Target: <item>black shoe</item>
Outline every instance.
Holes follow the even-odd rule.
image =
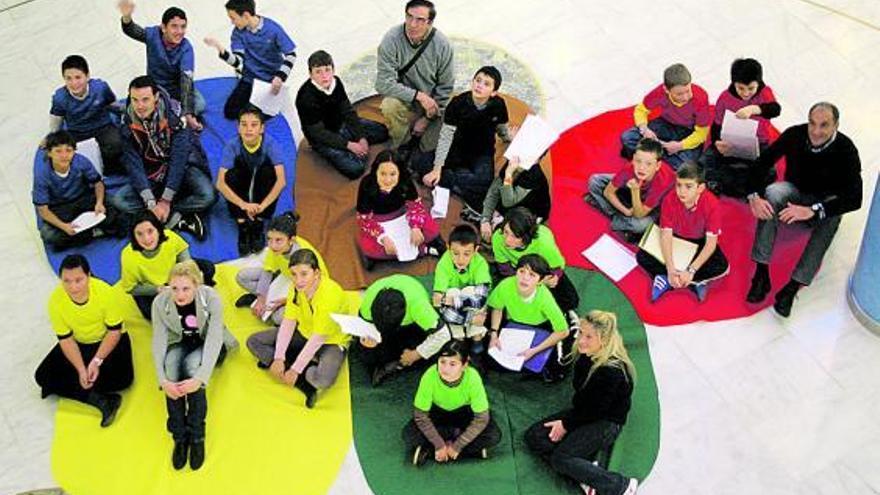
[[[112,424],[114,420],[121,403],[121,396],[118,394],[103,394],[96,392],[90,392],[86,402],[100,410],[102,416],[101,423],[101,427],[107,427]]]
[[[182,232],[188,232],[195,236],[197,240],[202,241],[206,238],[206,232],[205,225],[200,216],[196,213],[189,213],[182,216],[176,226],[176,229]]]
[[[172,456],[172,464],[175,470],[181,470],[187,463],[189,443],[185,440],[179,441],[175,440]]]
[[[434,240],[427,244],[427,253],[432,256],[440,257],[444,254],[447,249],[446,243],[439,234]]]
[[[192,470],[198,470],[203,464],[205,456],[205,447],[204,440],[191,442],[189,448],[189,463]]]
[[[415,448],[413,452],[412,461],[413,466],[417,467],[421,467],[425,464],[428,458],[429,454],[428,449],[420,445]]]
[[[258,360],[256,363],[257,368],[260,369],[269,369],[271,365],[267,364],[263,363],[263,362]]]
[[[305,395],[305,406],[310,409],[313,408],[317,398],[317,389],[306,380],[303,373],[298,378],[294,385],[299,390]]]
[[[756,270],[756,271],[751,281],[751,285],[746,298],[746,301],[753,304],[759,303],[763,301],[771,290],[771,284],[769,276],[764,272]]]
[[[365,270],[370,271],[371,271],[375,268],[376,262],[377,261],[373,259],[365,256],[363,258],[363,263]]]
[[[642,234],[637,232],[625,231],[623,234],[624,241],[629,244],[638,244],[642,238]]]
[[[242,257],[248,256],[252,251],[251,250],[250,233],[247,221],[241,223],[237,223],[238,231],[238,236],[237,245],[239,256]]]
[[[542,371],[541,375],[544,382],[550,384],[557,383],[561,381],[565,378],[565,370],[560,366],[553,366],[548,363]]]
[[[790,316],[792,305],[797,292],[800,288],[800,284],[790,280],[775,296],[774,310],[781,316],[786,318]]]
[[[386,379],[401,370],[402,368],[399,363],[395,361],[378,367],[374,370],[371,379],[372,386],[375,387],[382,383]]]
[[[265,245],[265,235],[263,231],[263,222],[260,220],[256,220],[251,223],[249,230],[249,253],[257,253],[261,252]]]
[[[255,294],[245,293],[236,300],[234,304],[236,308],[242,308],[249,307],[256,301],[257,297]]]

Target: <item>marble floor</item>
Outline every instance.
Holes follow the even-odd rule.
[[[657,463],[640,494],[678,494],[877,494],[880,488],[880,339],[859,326],[846,307],[845,289],[868,211],[848,214],[814,285],[800,293],[791,318],[783,321],[769,311],[736,321],[647,329],[661,396],[662,421],[661,446]],[[758,57],[783,108],[778,127],[804,122],[808,105],[823,98],[838,103],[842,112],[841,129],[860,147],[866,191],[873,191],[880,162],[880,135],[875,131],[880,108],[880,4],[875,0],[679,0],[671,3],[648,0],[558,0],[554,2],[438,0],[437,27],[447,33],[500,46],[532,69],[543,90],[546,119],[563,129],[600,112],[632,104],[659,80],[662,69],[671,62],[683,61],[714,98],[726,86],[729,63],[737,56]],[[32,152],[46,128],[50,94],[61,82],[58,65],[66,54],[84,53],[95,75],[107,79],[119,93],[144,67],[143,47],[123,37],[112,0],[0,0],[0,140],[0,269],[7,281],[0,295],[0,469],[0,494],[53,486],[50,458],[54,405],[39,399],[31,373],[53,341],[43,303],[55,281],[35,231],[30,196]],[[315,49],[329,49],[341,68],[371,51],[388,27],[403,20],[403,0],[258,1],[260,11],[284,24],[299,45],[294,81],[305,79],[305,57]],[[190,14],[190,39],[196,42],[198,78],[230,74],[226,66],[198,40],[210,35],[227,40],[230,28],[219,1],[183,0],[175,2]],[[352,454],[332,491],[336,493],[370,493]],[[155,23],[168,2],[141,2],[135,17],[142,23]]]

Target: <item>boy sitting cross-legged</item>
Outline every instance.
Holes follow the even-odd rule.
[[[660,221],[661,235],[660,242],[663,261],[657,259],[643,249],[639,250],[636,257],[639,264],[653,277],[652,303],[670,289],[690,288],[701,302],[706,299],[708,282],[726,275],[729,270],[728,261],[718,245],[718,238],[721,233],[721,206],[714,194],[707,190],[699,166],[692,162],[687,162],[679,169],[676,175],[675,194],[668,194],[662,203]],[[685,270],[675,267],[673,253],[674,247],[673,236],[698,244],[697,253]]]
[[[663,158],[672,168],[677,169],[687,160],[697,160],[707,136],[712,118],[709,107],[708,96],[703,88],[691,82],[691,74],[683,64],[675,64],[664,70],[664,81],[644,97],[634,110],[635,127],[629,129],[621,135],[622,148],[621,153],[627,159],[631,158],[637,144],[642,137],[655,139],[661,142],[665,153]],[[660,116],[649,121],[649,114],[656,109],[660,110]]]
[[[358,116],[349,99],[342,81],[335,73],[334,63],[330,54],[320,49],[308,57],[309,79],[304,82],[298,91],[295,103],[302,125],[303,132],[312,148],[348,179],[359,179],[367,166],[369,146],[387,141],[389,137],[387,128],[382,124]]]
[[[482,339],[486,332],[485,323],[486,316],[485,305],[491,285],[491,276],[488,262],[479,252],[479,235],[471,225],[461,223],[450,232],[448,249],[439,259],[434,274],[432,302],[444,320],[449,324],[455,338],[459,339],[470,338],[474,341],[470,348],[472,360],[478,360],[483,350]]]
[[[613,231],[621,233],[628,242],[636,242],[647,228],[658,219],[661,201],[675,184],[675,172],[667,165],[660,160],[663,150],[659,142],[648,138],[644,138],[639,141],[630,164],[615,174],[595,174],[590,177],[588,192],[584,199],[595,206],[603,213],[611,218],[611,227]]]
[[[121,219],[116,210],[104,204],[105,190],[101,176],[86,157],[75,153],[76,142],[73,136],[66,131],[57,131],[49,134],[45,139],[46,157],[47,163],[35,171],[32,195],[32,199],[43,222],[39,229],[41,237],[45,242],[58,249],[85,243],[93,238],[106,234],[125,236],[126,228],[120,224]],[[96,228],[79,231],[74,221],[79,215],[88,211],[93,211],[97,214],[103,214],[107,217]]]

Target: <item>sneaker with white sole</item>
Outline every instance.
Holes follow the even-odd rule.
[[[596,490],[591,487],[590,486],[580,482],[579,486],[585,495],[596,495]]]
[[[412,458],[412,463],[414,467],[419,467],[423,466],[426,462],[428,457],[429,452],[424,448],[420,445],[415,448]]]
[[[200,241],[204,240],[206,234],[204,222],[198,214],[194,213],[190,213],[182,216],[176,226],[176,229],[182,232],[188,232],[195,236]]]
[[[651,302],[654,302],[660,298],[664,294],[671,289],[671,285],[669,281],[667,276],[662,274],[654,277],[653,282],[651,294]]]
[[[638,480],[635,478],[630,478],[628,485],[623,495],[636,495],[638,488]]]

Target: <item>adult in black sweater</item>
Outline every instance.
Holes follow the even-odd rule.
[[[530,449],[549,462],[553,469],[577,482],[585,490],[591,486],[598,495],[630,495],[636,493],[638,481],[600,467],[592,462],[598,452],[613,444],[626,420],[630,408],[635,370],[623,344],[614,313],[595,310],[587,314],[580,323],[573,383],[575,391],[572,401],[572,408],[556,413],[533,424],[525,433],[525,442]]]
[[[758,223],[751,256],[756,263],[756,268],[747,297],[749,303],[760,303],[771,290],[769,267],[779,223],[799,224],[811,229],[810,238],[787,284],[776,294],[774,308],[781,316],[789,316],[795,295],[800,288],[811,283],[838,228],[843,214],[860,209],[862,200],[862,185],[860,160],[857,149],[849,138],[838,131],[839,111],[832,103],[820,102],[810,108],[808,123],[790,127],[760,157],[750,181],[749,206]],[[761,187],[761,177],[781,158],[786,158],[785,180]]]
[[[367,162],[369,146],[389,140],[388,130],[380,123],[358,117],[348,97],[341,79],[334,74],[334,65],[331,55],[320,49],[308,58],[309,78],[298,91],[295,103],[304,134],[312,148],[330,162],[332,166],[350,179],[359,178],[364,172]]]

